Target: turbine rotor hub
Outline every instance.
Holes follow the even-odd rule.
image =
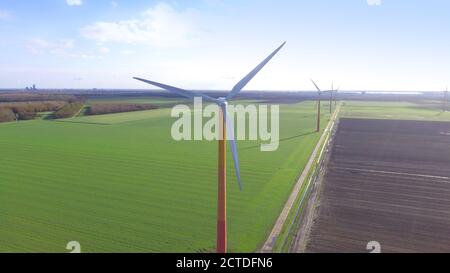
[[[228,103],[225,97],[219,97],[218,99],[217,97],[218,104],[223,107],[227,107]]]

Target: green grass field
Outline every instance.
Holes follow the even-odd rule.
[[[69,252],[64,248],[69,241],[79,241],[83,252],[184,252],[213,251],[215,244],[217,169],[217,142],[173,141],[170,135],[170,129],[173,121],[170,117],[170,108],[148,111],[75,118],[60,121],[40,120],[6,123],[0,124],[0,252]],[[290,193],[291,189],[320,136],[315,131],[315,111],[313,102],[305,102],[297,104],[280,105],[280,146],[276,152],[260,152],[258,141],[239,141],[238,145],[244,191],[238,192],[230,155],[228,158],[228,190],[229,250],[240,252],[255,251],[264,241]],[[322,126],[330,117],[324,112]]]
[[[442,110],[442,103],[438,101],[403,102],[398,102],[354,101],[344,101],[340,114],[341,117],[361,118],[395,119],[412,120],[425,120],[446,121],[450,121],[450,111],[444,112]]]

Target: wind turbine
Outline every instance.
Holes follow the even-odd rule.
[[[330,114],[332,114],[332,106],[333,98],[334,98],[334,102],[334,103],[336,107],[336,99],[338,90],[339,90],[339,86],[337,89],[334,89],[334,84],[332,81],[331,90],[329,90],[330,94]],[[333,96],[333,92],[335,92],[336,94],[336,96],[334,97]]]
[[[204,94],[193,91],[187,90],[164,84],[140,78],[134,77],[135,79],[160,88],[187,98],[201,97],[206,100],[217,104],[220,108],[219,117],[219,123],[218,160],[218,195],[217,218],[217,234],[216,249],[217,253],[226,253],[227,249],[227,234],[226,211],[226,152],[227,128],[228,130],[229,140],[231,148],[238,185],[241,191],[242,187],[236,144],[234,137],[234,129],[232,125],[231,120],[227,112],[228,101],[237,95],[248,83],[278,52],[284,46],[286,42],[284,42],[248,74],[237,83],[225,97],[214,98]]]
[[[316,131],[319,132],[320,130],[320,121],[321,103],[321,94],[322,92],[315,82],[311,79],[311,81],[314,85],[316,88],[318,92],[317,101],[317,116]]]
[[[448,88],[446,88],[445,92],[444,90],[443,106],[443,112],[446,112],[447,111],[448,101]]]
[[[331,116],[332,113],[332,108],[333,94],[334,88],[333,90],[334,85],[333,81],[331,86],[330,93],[330,101],[329,110]]]
[[[339,86],[338,88],[334,90],[335,92],[334,103],[336,108],[337,102],[337,96],[338,98],[337,94],[340,88]]]
[[[330,115],[332,112],[332,107],[333,95],[332,97],[333,91],[337,91],[339,88],[335,90],[333,90],[334,86],[333,82],[332,85],[331,90],[326,90],[322,91],[315,82],[311,79],[311,80],[318,92],[318,98],[317,103],[318,107],[317,118],[317,124],[316,131],[319,132],[320,130],[320,121],[321,103],[321,94],[324,93],[330,92]]]

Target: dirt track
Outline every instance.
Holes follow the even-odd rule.
[[[260,252],[265,253],[271,253],[284,225],[289,213],[292,208],[297,197],[300,192],[301,188],[307,177],[310,170],[313,166],[316,156],[320,151],[321,145],[328,135],[328,131],[332,129],[340,111],[341,105],[339,104],[335,110],[328,123],[323,133],[311,155],[309,160],[293,188],[292,192],[284,206],[283,209],[266,241],[261,248]]]
[[[320,203],[316,212],[316,218],[307,241],[306,252],[368,252],[365,247],[369,241],[378,241],[381,245],[381,252],[450,252],[450,123],[437,122],[347,119],[341,119],[336,138],[333,145],[331,157],[320,197]]]

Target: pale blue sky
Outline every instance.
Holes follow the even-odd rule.
[[[228,89],[286,39],[286,46],[245,89],[265,90],[313,90],[308,78],[313,78],[326,88],[333,80],[345,90],[442,90],[450,81],[450,19],[450,1],[446,0],[278,0],[229,0],[200,0],[166,1],[137,0],[133,1],[115,0],[0,0],[0,88],[10,87],[19,88],[36,83],[40,88],[146,88],[144,84],[131,80],[134,75],[188,88],[209,89]]]

